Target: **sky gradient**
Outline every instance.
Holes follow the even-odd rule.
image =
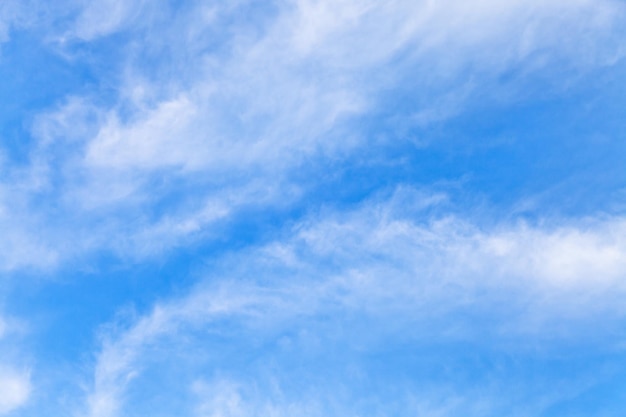
[[[626,3],[622,0],[267,0],[91,0],[1,0],[0,5],[0,416],[51,417],[621,417],[626,403],[626,110]]]

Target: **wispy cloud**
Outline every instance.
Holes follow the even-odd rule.
[[[29,398],[31,389],[30,378],[27,374],[18,373],[10,370],[0,369],[0,392],[2,392],[2,396],[0,398],[0,414],[5,415],[17,409],[25,404]]]
[[[0,415],[9,415],[13,412],[25,406],[30,399],[32,390],[31,373],[29,369],[23,365],[25,354],[18,349],[19,339],[17,334],[20,326],[16,320],[0,315]]]
[[[593,144],[620,162],[619,85],[623,84],[626,7],[620,0],[407,1],[336,0],[216,1],[71,0],[50,4],[0,1],[0,105],[28,95],[0,117],[0,268],[3,304],[36,323],[34,350],[24,349],[9,320],[0,315],[0,414],[61,412],[90,417],[182,415],[198,417],[380,415],[470,416],[564,415],[563,408],[624,370],[621,361],[605,358],[623,355],[626,281],[626,220],[621,205],[619,168],[604,172],[607,161],[587,154]],[[597,204],[583,215],[549,214],[536,189],[548,194],[559,185],[545,173],[568,178],[590,166],[602,173],[617,197],[608,197],[615,208]],[[42,61],[71,81],[54,90],[55,71],[39,92],[19,64]],[[604,122],[562,127],[571,115],[582,119],[591,114]],[[27,95],[3,78],[5,71],[34,90]],[[481,153],[462,142],[480,142],[499,150]],[[59,278],[44,282],[24,279],[22,272]],[[476,205],[498,206],[489,217]],[[616,97],[598,98],[598,85]],[[499,178],[507,169],[518,172],[516,178]],[[136,301],[138,313],[123,310]],[[80,275],[86,263],[93,276]],[[549,135],[551,154],[543,157]]]
[[[291,379],[312,377],[284,368],[293,353],[321,362],[321,374],[329,372],[322,357],[348,351],[355,362],[353,372],[366,372],[357,358],[379,353],[384,339],[396,346],[428,340],[428,344],[452,345],[463,343],[506,350],[512,341],[521,350],[571,343],[583,343],[600,313],[610,329],[624,316],[619,300],[625,289],[623,283],[626,258],[625,221],[620,218],[540,226],[518,224],[480,227],[451,216],[422,222],[391,202],[380,202],[348,214],[334,215],[297,226],[291,239],[236,254],[187,297],[158,304],[151,313],[107,335],[95,367],[93,391],[89,395],[89,416],[112,416],[125,414],[124,407],[150,400],[145,397],[132,398],[126,389],[157,365],[162,372],[182,372],[177,378],[197,378],[207,374],[237,375],[244,370],[219,361],[225,350],[213,351],[210,347],[227,343],[223,348],[246,356],[247,349],[254,349],[262,356],[247,374],[246,389],[262,390],[264,396],[284,395],[282,384],[297,383]],[[201,407],[206,415],[219,415],[221,406],[225,415],[253,415],[261,409],[248,410],[237,390],[231,390]],[[275,391],[259,388],[271,383],[263,371],[267,365],[278,379]],[[201,370],[185,369],[188,359],[165,347],[195,354],[189,366],[202,366]],[[358,392],[345,393],[349,404],[364,401]],[[621,340],[612,340],[611,344],[594,349],[616,349]],[[610,334],[597,329],[601,340],[611,340]],[[328,400],[334,395],[326,392],[320,395]],[[326,403],[319,413],[330,412]],[[326,325],[323,317],[333,317]],[[170,392],[162,386],[160,392]]]
[[[33,170],[48,187],[34,196],[57,208],[58,230],[70,221],[74,229],[91,231],[82,235],[71,234],[72,245],[59,244],[60,233],[43,228],[39,234],[43,247],[75,248],[77,252],[157,234],[165,247],[191,232],[210,226],[214,219],[236,215],[240,206],[275,204],[268,198],[259,198],[267,189],[297,190],[289,195],[308,195],[292,178],[304,162],[354,159],[371,143],[379,140],[358,127],[362,120],[385,113],[385,93],[410,85],[410,107],[394,115],[395,124],[417,128],[442,121],[461,112],[482,87],[507,95],[509,86],[492,88],[501,75],[513,70],[522,73],[515,88],[526,94],[523,74],[540,73],[557,83],[563,74],[552,74],[552,67],[585,68],[609,65],[622,56],[619,26],[625,14],[621,3],[612,1],[581,1],[444,3],[427,2],[279,2],[260,14],[258,21],[232,26],[242,11],[254,5],[244,2],[227,5],[192,3],[176,10],[174,21],[144,2],[86,2],[62,48],[129,31],[142,39],[148,49],[137,50],[123,40],[115,79],[109,79],[119,93],[111,101],[96,103],[92,97],[69,98],[38,118],[33,132],[41,144],[33,152]],[[137,213],[166,205],[166,216],[147,216],[137,223]],[[181,185],[194,189],[194,197],[181,202],[173,197]],[[118,211],[115,221],[100,222],[100,214]],[[142,64],[144,58],[159,60],[155,69]],[[281,204],[285,199],[282,192],[273,194]],[[237,193],[239,198],[222,198]]]
[[[45,226],[45,216],[32,210],[29,204],[28,196],[32,191],[30,180],[20,175],[11,179],[13,183],[7,184],[0,184],[0,231],[3,237],[0,243],[0,271],[12,271],[25,268],[47,268],[56,264],[57,258],[57,251],[51,247],[47,235],[39,233]]]

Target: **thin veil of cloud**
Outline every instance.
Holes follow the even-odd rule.
[[[12,415],[19,410],[26,406],[31,399],[31,395],[33,390],[31,378],[31,370],[25,365],[28,355],[24,352],[20,334],[24,325],[14,318],[0,314],[0,415]]]
[[[544,416],[582,414],[614,416],[624,371],[626,267],[626,226],[623,175],[615,163],[624,152],[621,109],[625,45],[626,5],[620,0],[386,0],[277,0],[273,1],[69,0],[53,3],[0,1],[0,187],[0,332],[0,416],[76,415],[81,417],[164,416],[217,417],[277,416]],[[585,209],[567,211],[581,201]]]
[[[160,14],[148,3],[108,1],[85,4],[70,32],[83,43],[118,33],[141,33],[155,59],[162,59],[171,72],[155,73],[140,64],[144,51],[121,47],[122,59],[113,64],[121,71],[118,99],[106,105],[96,104],[91,97],[71,97],[37,118],[33,132],[41,144],[32,152],[31,181],[37,181],[38,188],[25,191],[26,211],[44,196],[50,207],[58,207],[55,227],[42,229],[40,238],[41,252],[60,250],[59,257],[67,259],[98,247],[119,251],[143,236],[159,235],[166,249],[169,241],[180,242],[191,231],[210,229],[215,220],[235,216],[243,208],[279,204],[286,200],[280,191],[259,199],[269,189],[291,189],[290,196],[307,195],[292,178],[304,161],[358,158],[372,139],[357,127],[362,119],[379,114],[381,92],[397,89],[408,82],[414,92],[413,105],[396,123],[418,127],[440,122],[463,111],[481,89],[512,69],[524,68],[515,88],[525,90],[524,73],[551,73],[554,66],[582,70],[614,63],[623,54],[619,29],[624,13],[622,5],[615,1],[481,2],[468,4],[457,2],[311,2],[277,3],[259,20],[261,26],[243,25],[233,32],[229,22],[251,4],[212,5],[193,3],[179,9],[170,30],[164,16],[171,4]],[[195,197],[177,203],[173,196],[179,184],[195,189]],[[170,207],[166,216],[142,216],[156,206]],[[213,48],[201,46],[220,29],[224,31]],[[112,213],[116,221],[98,222],[96,213]],[[62,244],[63,236],[70,236],[77,245]],[[185,22],[190,23],[183,38],[179,32]]]
[[[2,396],[0,400],[0,414],[5,415],[17,409],[25,404],[29,397],[31,389],[30,379],[29,376],[11,371],[0,370],[0,391],[2,392]]]
[[[564,224],[552,226],[504,225],[485,230],[453,217],[417,222],[387,201],[352,213],[325,218],[296,227],[292,239],[268,245],[252,253],[236,254],[221,271],[184,298],[156,305],[151,313],[105,337],[95,368],[93,390],[89,396],[89,416],[121,416],[131,404],[151,399],[129,396],[125,392],[155,366],[170,373],[168,355],[175,355],[171,366],[182,366],[190,358],[180,357],[165,346],[192,352],[199,357],[190,364],[206,363],[214,368],[201,373],[228,375],[235,371],[219,361],[219,354],[208,347],[229,342],[224,348],[245,355],[247,340],[262,344],[266,358],[254,363],[244,390],[254,390],[258,396],[280,399],[282,390],[296,379],[311,377],[305,367],[302,375],[287,370],[281,361],[295,353],[320,363],[319,372],[332,374],[322,359],[350,351],[356,358],[379,351],[385,338],[410,345],[427,336],[430,344],[467,342],[486,347],[500,344],[505,351],[511,341],[523,350],[552,343],[586,343],[578,333],[582,327],[592,331],[594,319],[601,314],[608,321],[606,333],[598,329],[600,340],[611,340],[610,331],[625,316],[619,301],[624,292],[626,249],[624,218],[607,219],[601,222]],[[252,415],[274,405],[259,403],[249,410],[237,390],[231,387],[201,408],[209,415],[219,415],[221,406],[227,415]],[[264,360],[278,371],[275,391],[267,387]],[[363,401],[358,392],[347,393],[347,404]],[[320,387],[324,401],[340,398]],[[320,412],[342,414],[326,402]],[[193,368],[179,376],[194,379]],[[353,372],[366,372],[358,361]],[[465,327],[468,317],[481,318]],[[321,317],[335,317],[325,326]],[[359,327],[369,328],[367,336],[359,332]],[[239,329],[240,338],[227,328]],[[600,350],[617,348],[596,346]]]

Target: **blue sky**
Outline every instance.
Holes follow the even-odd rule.
[[[56,2],[3,0],[0,9],[0,416],[119,417],[147,416],[216,417],[347,417],[622,416],[626,399],[626,117],[626,4],[620,0],[412,0],[279,0],[275,1],[63,0]]]

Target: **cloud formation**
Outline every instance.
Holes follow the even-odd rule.
[[[528,83],[536,76],[547,77],[551,85],[558,85],[565,67],[571,75],[615,63],[622,55],[620,24],[624,16],[622,4],[614,1],[580,2],[439,2],[332,2],[318,1],[278,2],[266,10],[256,10],[249,1],[217,6],[196,2],[181,6],[112,1],[79,4],[77,17],[64,33],[64,50],[118,34],[123,37],[114,62],[115,77],[103,73],[118,91],[112,99],[104,101],[93,96],[75,96],[60,101],[57,109],[39,115],[33,131],[40,144],[31,152],[30,176],[38,181],[37,188],[22,191],[26,211],[37,211],[36,202],[42,198],[56,208],[57,226],[40,230],[38,258],[69,258],[94,248],[127,247],[142,236],[159,235],[164,248],[185,239],[189,232],[210,228],[215,219],[235,217],[242,208],[267,206],[308,197],[306,187],[294,180],[305,163],[322,170],[327,161],[351,161],[381,141],[358,126],[365,120],[379,118],[391,128],[382,135],[393,141],[404,140],[403,132],[442,122],[462,112],[475,97],[491,95],[493,100],[526,100]],[[389,102],[388,92],[408,91],[407,103]],[[194,196],[178,202],[175,197],[180,187],[194,188]],[[70,233],[74,246],[61,243],[68,223],[81,233]],[[389,123],[384,106],[401,107]],[[257,22],[240,21],[244,10],[251,10]],[[143,49],[132,48],[134,36],[146,43]],[[165,214],[146,215],[158,207],[167,206]],[[114,211],[113,220],[101,221],[100,214]],[[145,59],[160,61],[156,68],[141,64]],[[493,88],[503,76],[513,80]]]
[[[27,404],[30,399],[32,388],[30,371],[26,368],[20,368],[20,363],[24,361],[24,351],[20,352],[18,346],[21,344],[16,334],[20,327],[14,319],[0,315],[0,415],[10,415]]]
[[[68,0],[53,4],[7,1],[0,3],[0,194],[0,311],[30,323],[22,341],[9,320],[0,316],[0,414],[25,416],[54,414],[93,417],[142,416],[340,416],[350,415],[503,416],[620,415],[624,367],[623,299],[626,265],[622,107],[626,7],[621,0],[391,1],[320,0],[228,1]]]
[[[495,345],[508,352],[538,346],[585,343],[580,328],[592,329],[594,319],[601,314],[612,329],[624,316],[619,300],[624,292],[626,249],[625,219],[617,218],[591,224],[577,223],[551,226],[505,225],[482,228],[451,216],[424,222],[402,211],[407,207],[395,207],[393,201],[369,204],[354,213],[331,216],[296,226],[292,238],[241,254],[236,254],[187,297],[158,304],[151,313],[107,335],[96,363],[88,416],[115,416],[133,412],[135,406],[149,407],[150,397],[131,397],[124,388],[146,383],[141,374],[151,374],[156,366],[163,374],[154,390],[171,393],[170,381],[176,380],[179,392],[183,379],[196,391],[217,390],[216,398],[200,406],[201,415],[254,415],[277,406],[259,398],[281,398],[290,386],[312,377],[307,369],[288,371],[292,353],[319,363],[318,373],[334,378],[325,357],[346,354],[353,359],[384,352],[384,340],[411,345],[428,338],[427,344],[470,343],[487,348]],[[250,363],[245,380],[228,382],[228,376],[242,371],[230,368],[223,349],[245,356],[250,348],[262,356]],[[359,392],[345,392],[342,401],[320,386],[322,398],[356,405],[365,400]],[[216,386],[193,383],[194,379],[207,374],[224,376],[215,381]],[[329,403],[319,405],[319,414],[340,415]],[[258,397],[261,404],[247,405],[240,395]],[[611,340],[610,330],[598,330],[600,340]],[[305,404],[286,404],[287,411],[309,406],[305,398]],[[351,372],[368,374],[358,360]],[[195,372],[201,362],[210,368]],[[194,352],[191,358],[174,352]],[[244,383],[244,395],[236,387]],[[358,412],[354,409],[342,408],[343,412]],[[321,317],[333,318],[327,324]],[[165,377],[170,371],[178,377]],[[310,415],[302,410],[295,415]],[[517,348],[505,347],[512,342]],[[613,348],[596,346],[600,350]]]
[[[0,399],[0,414],[7,414],[15,410],[26,403],[29,397],[31,388],[30,385],[30,379],[28,375],[21,374],[3,370],[0,373],[0,391],[2,395]]]

